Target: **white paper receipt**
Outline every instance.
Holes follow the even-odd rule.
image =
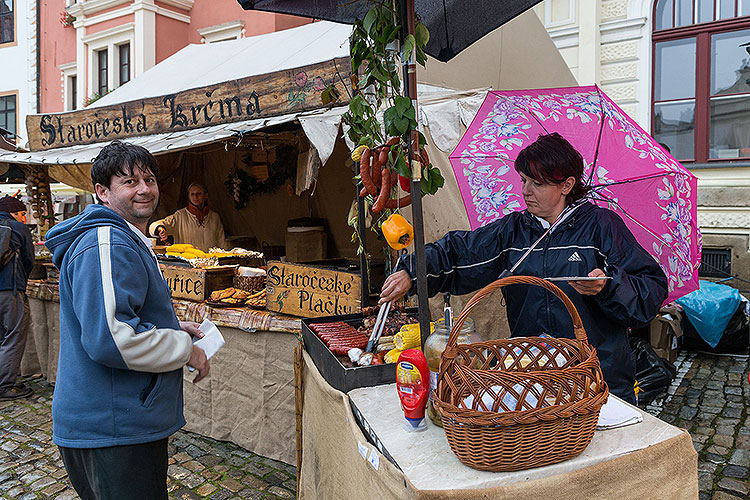
[[[360,442],[358,442],[358,450],[363,459],[367,460],[368,451],[368,447],[363,444]]]
[[[204,333],[204,337],[199,339],[195,338],[193,340],[194,345],[204,350],[204,351],[208,360],[225,344],[225,341],[217,326],[207,319],[203,321],[198,328]]]
[[[372,466],[373,466],[375,470],[379,470],[379,456],[376,450],[374,448],[370,450],[368,461]]]

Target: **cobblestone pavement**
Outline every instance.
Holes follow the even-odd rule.
[[[747,403],[750,393],[748,382],[748,356],[716,356],[699,353],[681,353],[677,360],[677,376],[664,397],[646,407],[647,411],[667,422],[688,430],[699,454],[698,473],[701,500],[734,500],[750,498],[750,422]],[[190,500],[207,498],[214,500],[241,499],[293,499],[296,485],[296,471],[294,467],[259,456],[234,445],[186,432],[178,432],[169,440],[170,461],[168,483],[170,498]],[[29,399],[0,403],[0,498],[19,500],[42,498],[73,499],[78,498],[70,486],[56,447],[51,442],[51,427],[50,410],[52,390],[51,385],[40,379],[27,379],[35,394]]]
[[[170,438],[169,447],[168,490],[171,498],[188,500],[201,499],[221,500],[236,499],[291,499],[295,497],[296,485],[296,467],[256,455],[230,443],[221,442],[192,433],[180,431]],[[52,387],[45,380],[36,378],[22,380],[34,389],[33,397],[14,401],[0,402],[0,498],[18,500],[53,498],[64,500],[78,499],[68,480],[57,448],[51,441],[52,424],[51,411]]]
[[[699,353],[680,353],[676,363],[678,373],[663,399],[646,407],[647,411],[667,422],[688,430],[698,453],[698,473],[700,500],[736,500],[750,498],[750,420],[748,416],[748,400],[750,393],[748,382],[748,356],[717,356]]]

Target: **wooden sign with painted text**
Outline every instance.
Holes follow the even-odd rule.
[[[172,298],[184,299],[201,302],[207,299],[212,291],[232,287],[234,272],[234,267],[230,266],[223,268],[204,269],[161,265],[163,275],[170,289]]]
[[[268,310],[304,317],[315,317],[350,314],[360,312],[361,308],[361,279],[359,274],[317,267],[271,261],[267,264],[267,299],[266,306]]]
[[[132,137],[192,129],[233,122],[322,108],[321,93],[330,85],[335,85],[339,95],[338,105],[348,103],[349,90],[343,87],[349,83],[350,62],[348,58],[338,58],[322,63],[245,78],[156,97],[146,98],[119,104],[64,113],[29,115],[27,121],[30,150],[36,151],[82,144],[91,144]]]

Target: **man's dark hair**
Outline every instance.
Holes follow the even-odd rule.
[[[135,167],[145,173],[150,173],[157,177],[159,173],[158,164],[153,155],[143,147],[118,140],[114,140],[102,149],[92,163],[91,172],[91,177],[93,185],[100,184],[109,188],[112,176],[118,175],[123,176],[132,175]]]
[[[577,180],[574,186],[566,197],[567,205],[583,197],[588,192],[588,187],[584,186],[582,180],[584,164],[581,154],[564,138],[559,133],[555,133],[540,135],[537,140],[522,150],[517,157],[514,166],[515,170],[539,182],[550,184],[559,184],[563,182],[569,177],[573,177]]]

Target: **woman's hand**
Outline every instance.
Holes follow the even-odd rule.
[[[391,274],[387,279],[386,279],[382,288],[380,298],[378,303],[381,304],[391,301],[397,300],[401,298],[411,289],[412,283],[411,277],[404,269]]]
[[[596,295],[603,289],[606,283],[605,279],[600,280],[584,281],[568,281],[568,284],[581,295]],[[588,273],[588,277],[606,276],[602,269],[597,268]]]
[[[203,338],[204,334],[199,328],[199,323],[193,322],[180,322],[180,329],[188,333],[195,338]]]

